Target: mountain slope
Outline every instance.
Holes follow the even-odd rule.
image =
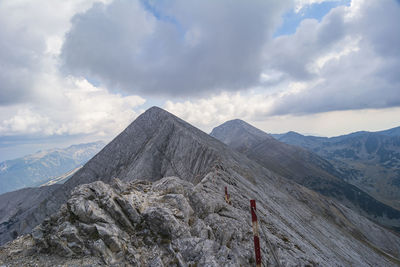
[[[309,136],[305,136],[295,133],[288,133],[280,137],[279,140],[286,143],[301,146],[322,156],[330,160],[341,173],[341,178],[367,192],[379,200],[400,210],[400,136],[397,135],[399,128],[394,128],[386,131],[376,132],[360,132],[342,136],[329,138],[321,138]]]
[[[139,265],[148,266],[170,265],[172,260],[176,264],[187,265],[206,254],[211,266],[230,264],[234,266],[254,264],[253,240],[249,210],[249,199],[257,199],[257,209],[262,239],[263,265],[273,264],[271,251],[266,242],[266,237],[275,249],[282,264],[295,265],[350,265],[363,266],[370,265],[391,266],[399,263],[400,237],[360,216],[333,200],[328,199],[284,178],[265,168],[210,136],[163,110],[153,107],[140,116],[118,136],[63,185],[58,188],[27,216],[15,216],[13,221],[8,224],[8,231],[20,233],[30,232],[34,225],[40,225],[32,235],[23,236],[0,249],[0,263],[14,263],[20,260],[45,258],[43,251],[53,260],[61,255],[68,265],[74,257],[85,255],[102,258],[103,264],[132,264],[137,260],[144,260]],[[223,193],[226,185],[232,198],[232,205],[225,203]],[[33,247],[31,242],[36,242],[35,252],[28,249]],[[9,232],[3,232],[0,237],[6,237]],[[114,176],[123,182],[115,183]],[[180,178],[163,178],[172,175]],[[45,216],[53,214],[45,220]]]
[[[120,134],[87,163],[58,189],[50,193],[46,199],[37,207],[31,206],[28,212],[23,212],[20,217],[16,218],[5,227],[0,224],[0,244],[12,239],[9,231],[14,231],[19,234],[28,233],[45,218],[55,212],[68,198],[72,190],[78,185],[99,180],[109,182],[115,177],[127,181],[135,179],[145,179],[153,181],[166,176],[174,175],[188,181],[199,182],[204,175],[212,167],[214,163],[222,159],[226,162],[236,162],[241,160],[240,155],[234,152],[214,138],[167,112],[156,107],[152,107],[140,116]],[[255,164],[245,158],[246,166],[243,171],[253,168]]]
[[[263,166],[279,174],[326,196],[335,198],[341,202],[367,217],[382,224],[396,229],[400,229],[400,211],[377,201],[373,198],[353,185],[347,183],[341,179],[341,173],[337,171],[331,163],[316,154],[301,148],[279,142],[264,132],[264,138],[260,138],[259,130],[243,121],[237,120],[233,120],[225,123],[213,129],[210,135],[243,153],[251,159],[255,160]],[[257,132],[257,136],[253,136],[252,132]],[[254,140],[254,142],[248,142],[248,140]]]
[[[105,145],[104,142],[98,142],[74,145],[64,149],[53,149],[44,151],[40,151],[34,154],[28,155],[24,157],[12,160],[8,160],[0,163],[0,194],[6,192],[26,187],[38,186],[47,182],[54,177],[60,176],[85,163]]]

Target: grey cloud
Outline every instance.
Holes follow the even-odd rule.
[[[24,27],[11,27],[6,21],[7,17],[0,18],[0,23],[5,27],[0,27],[0,105],[8,105],[25,101],[30,97],[30,91],[35,75],[40,69],[39,63],[41,55],[45,48],[45,44],[33,33],[28,30]],[[3,12],[0,12],[0,17],[1,17]]]
[[[284,73],[288,79],[303,80],[308,80],[317,77],[306,67],[318,57],[342,45],[341,41],[346,37],[347,31],[342,14],[345,7],[338,7],[326,15],[320,23],[316,20],[312,19],[306,19],[302,21],[294,35],[282,36],[277,38],[271,42],[267,43],[265,47],[264,67],[267,69],[273,69]]]
[[[274,46],[282,56],[269,66],[290,74],[292,79],[303,80],[318,78],[321,82],[303,91],[278,98],[270,114],[307,113],[315,113],[338,110],[373,108],[384,108],[400,106],[400,53],[398,53],[400,45],[400,6],[396,1],[385,0],[383,1],[365,1],[356,17],[352,19],[345,19],[345,9],[338,9],[333,12],[336,19],[332,19],[333,14],[329,14],[320,24],[313,22],[311,26],[303,24],[294,36],[285,37],[285,49],[279,50],[279,43],[283,42],[283,38],[277,40]],[[325,47],[338,48],[344,46],[349,38],[360,38],[357,51],[352,51],[338,59],[334,59],[327,62],[318,73],[313,74],[306,66],[320,55],[330,51]],[[287,51],[297,48],[297,58],[293,59],[294,54],[283,54]],[[295,65],[299,71],[291,72],[291,64]],[[320,38],[322,33],[333,38]],[[333,37],[327,33],[334,32]]]
[[[231,90],[239,90],[258,83],[263,64],[261,54],[265,43],[270,39],[283,11],[288,5],[290,1],[233,1],[228,0],[218,1],[146,1],[139,2],[123,0],[116,0],[108,5],[95,5],[85,13],[75,16],[72,22],[72,28],[67,35],[62,51],[63,68],[66,73],[96,78],[111,87],[123,89],[129,92],[151,95],[185,96],[213,92],[220,89]]]

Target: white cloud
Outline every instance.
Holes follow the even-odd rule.
[[[320,22],[312,19],[303,20],[295,34],[271,38],[282,13],[290,7],[289,1],[241,1],[234,5],[227,5],[228,1],[187,1],[147,2],[147,7],[138,1],[54,0],[22,1],[6,0],[0,2],[0,135],[14,135],[35,134],[50,135],[77,134],[110,135],[126,126],[137,114],[144,101],[136,92],[161,98],[167,109],[205,129],[237,117],[259,123],[277,118],[284,122],[306,121],[304,114],[327,114],[336,110],[383,109],[400,106],[400,55],[398,51],[400,44],[400,6],[395,0],[353,0],[350,6],[340,6],[331,10]],[[61,58],[74,76],[61,76],[58,69]],[[300,0],[295,2],[300,10],[321,0]],[[104,83],[97,88],[82,77]],[[116,90],[123,90],[132,96],[119,95]],[[316,115],[308,115],[311,121],[316,121]],[[188,98],[197,94],[204,98]]]
[[[263,96],[261,97],[257,95],[249,96],[247,98],[238,93],[222,93],[222,94],[206,99],[201,99],[193,101],[177,102],[167,101],[164,108],[170,112],[207,131],[208,131],[214,126],[234,118],[239,117],[245,119],[250,118],[256,114],[262,113],[268,106],[268,100]]]
[[[23,0],[2,0],[0,4],[0,85],[0,105],[7,105],[24,102],[29,102],[31,97],[36,93],[32,89],[32,84],[36,84],[36,78],[48,67],[46,62],[49,57],[53,57],[58,54],[66,32],[70,26],[70,18],[78,12],[82,12],[89,8],[95,2],[104,2],[104,0],[73,0],[69,1],[57,0],[39,0],[35,1]],[[51,68],[57,67],[53,65]]]
[[[66,72],[73,75],[94,76],[108,86],[117,87],[126,92],[157,96],[161,95],[169,97],[202,95],[218,91],[237,91],[258,84],[262,68],[261,54],[264,44],[270,40],[283,12],[291,5],[289,0],[274,1],[270,0],[238,1],[223,0],[217,1],[210,0],[196,1],[177,0],[173,1],[138,1],[116,0],[108,5],[96,5],[83,14],[74,17],[72,29],[68,32],[62,50],[62,58]]]
[[[396,127],[400,125],[400,108],[373,109],[353,110],[325,112],[314,114],[294,115],[290,114],[280,115],[269,115],[274,98],[279,97],[281,94],[267,95],[254,93],[252,94],[242,95],[238,93],[223,94],[190,102],[188,101],[181,103],[168,101],[164,108],[176,115],[184,119],[208,133],[215,127],[231,119],[242,119],[263,130],[269,133],[284,133],[290,131],[296,131],[304,134],[308,134],[324,136],[336,136],[362,130],[373,131],[377,131]],[[291,91],[297,91],[305,85],[299,84],[290,84]]]
[[[307,82],[307,88],[294,94],[288,94],[275,99],[271,114],[277,115],[328,112],[327,111],[375,108],[387,108],[400,106],[400,55],[397,50],[400,45],[400,3],[391,0],[374,1],[354,1],[349,7],[341,6],[333,9],[319,22],[315,20],[304,20],[293,35],[279,37],[266,45],[265,50],[265,69],[271,69],[285,76],[286,80]]]
[[[0,122],[0,136],[21,135],[51,136],[56,135],[78,135],[109,136],[115,135],[130,123],[139,114],[134,110],[146,101],[138,96],[123,96],[119,94],[109,92],[106,88],[92,86],[85,78],[73,77],[64,77],[59,74],[58,67],[58,56],[65,34],[71,26],[70,20],[76,13],[83,12],[97,2],[110,2],[106,0],[76,0],[70,1],[52,0],[24,1],[0,1],[0,48],[0,81],[2,85],[0,89],[1,102],[7,107],[1,107]]]
[[[55,83],[51,84],[58,95],[58,100],[54,101],[55,98],[42,99],[42,105],[31,105],[14,108],[16,114],[9,118],[3,119],[0,123],[0,135],[17,135],[36,134],[48,136],[53,135],[65,135],[90,134],[94,136],[112,136],[123,130],[138,114],[134,109],[143,104],[145,100],[138,96],[123,96],[116,94],[112,94],[103,88],[95,87],[85,80],[71,77],[66,80],[57,80],[58,84]]]

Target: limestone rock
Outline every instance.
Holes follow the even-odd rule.
[[[72,193],[71,197],[59,212],[35,228],[31,237],[39,253],[48,253],[71,258],[86,256],[101,257],[103,264],[129,264],[143,266],[169,266],[175,264],[185,266],[196,263],[205,266],[231,266],[246,265],[252,260],[251,246],[245,246],[247,258],[241,256],[237,251],[233,252],[230,247],[240,247],[235,241],[251,241],[251,233],[244,237],[234,232],[244,230],[239,228],[238,223],[244,223],[243,228],[249,228],[248,222],[232,219],[233,214],[226,216],[217,214],[215,206],[206,206],[203,214],[209,214],[204,220],[196,215],[191,205],[198,205],[202,203],[194,203],[190,198],[196,190],[200,198],[205,200],[211,198],[191,183],[182,180],[177,177],[166,177],[154,183],[142,181],[136,181],[125,183],[115,179],[111,186],[99,181],[77,187]],[[226,206],[222,201],[219,205]]]

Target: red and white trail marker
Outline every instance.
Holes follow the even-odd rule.
[[[230,206],[231,205],[230,196],[230,194],[228,194],[227,186],[225,186],[225,198],[226,204],[227,202]]]
[[[256,212],[256,201],[254,200],[250,200],[251,213],[252,219],[252,223],[254,239],[255,258],[256,260],[256,267],[261,267],[261,260],[260,243],[258,227],[258,222]]]

